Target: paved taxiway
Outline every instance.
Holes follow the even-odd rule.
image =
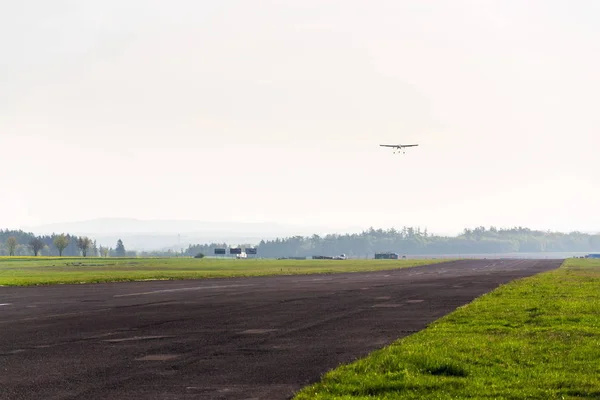
[[[166,281],[14,288],[0,286],[0,399],[287,399],[300,388],[317,380],[326,371],[424,328],[431,322],[503,283],[558,267],[562,260],[465,260],[407,269],[364,273],[175,281]]]

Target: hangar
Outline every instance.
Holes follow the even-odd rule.
[[[399,253],[387,252],[385,253],[375,253],[375,259],[399,259]]]

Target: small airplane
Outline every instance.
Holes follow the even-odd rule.
[[[390,144],[380,144],[381,147],[387,147],[394,148],[394,154],[398,151],[402,150],[403,154],[405,153],[404,148],[411,147],[415,147],[419,145],[417,144],[412,144],[406,145],[398,144],[394,145]]]

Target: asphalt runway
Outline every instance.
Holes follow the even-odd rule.
[[[342,363],[350,362],[407,335],[422,329],[431,322],[506,282],[559,267],[562,260],[464,260],[408,269],[363,273],[174,281],[162,281],[13,288],[0,286],[0,399],[287,399],[304,386],[319,380],[322,374]]]

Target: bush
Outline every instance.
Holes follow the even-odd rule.
[[[193,258],[196,258],[201,259],[205,257],[203,253],[199,253]]]

